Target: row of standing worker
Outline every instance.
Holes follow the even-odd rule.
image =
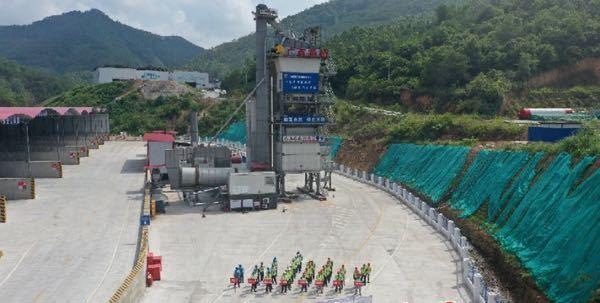
[[[266,267],[262,262],[254,266],[248,281],[252,292],[258,292],[257,288],[261,283],[265,284],[265,293],[271,293],[274,285],[280,284],[281,288],[281,293],[286,293],[290,291],[296,277],[300,275],[297,284],[301,287],[300,292],[307,292],[310,285],[314,283],[317,292],[323,293],[323,288],[333,284],[336,293],[341,293],[345,285],[346,275],[346,268],[343,263],[338,269],[334,276],[334,263],[329,257],[325,264],[318,270],[313,260],[307,261],[303,272],[302,268],[303,256],[298,251],[288,266],[283,271],[278,284],[278,259],[274,257],[270,267]],[[361,294],[361,287],[370,283],[371,263],[362,264],[361,268],[355,267],[352,277],[354,282],[354,286],[355,294]],[[234,270],[233,276],[229,281],[235,287],[240,287],[244,280],[244,276],[245,270],[240,263]]]

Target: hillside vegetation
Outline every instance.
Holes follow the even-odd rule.
[[[180,133],[185,133],[188,129],[188,114],[191,109],[200,109],[201,105],[197,103],[192,95],[179,96],[162,96],[152,100],[145,100],[139,90],[133,87],[133,82],[115,82],[98,85],[84,85],[68,91],[46,103],[47,106],[96,106],[105,108],[110,112],[111,133],[117,133],[124,131],[134,135],[140,135],[150,130],[163,129],[175,130]]]
[[[517,141],[526,139],[526,127],[504,122],[504,119],[496,118],[486,119],[476,115],[446,113],[442,114],[429,114],[409,113],[397,116],[388,116],[370,112],[364,108],[352,106],[345,101],[337,101],[334,110],[336,124],[332,131],[346,138],[350,138],[361,141],[377,140],[384,144],[406,142],[433,143],[439,143],[465,145],[473,145],[479,142],[490,141]]]
[[[353,28],[328,41],[338,67],[338,74],[333,85],[337,94],[351,100],[359,100],[383,104],[401,104],[403,108],[419,111],[429,111],[484,114],[489,115],[506,112],[503,106],[507,94],[512,91],[519,91],[530,78],[539,73],[558,67],[573,64],[587,57],[600,57],[600,1],[575,0],[571,1],[549,0],[525,1],[489,1],[473,0],[462,6],[442,5],[436,8],[434,18],[414,18],[373,28]]]
[[[98,66],[109,65],[175,67],[181,66],[204,50],[180,37],[174,36],[165,37],[142,31],[112,20],[101,11],[93,9],[85,12],[74,11],[60,15],[48,17],[29,25],[7,26],[0,26],[0,55],[16,61],[27,66],[35,67],[58,73],[89,71]]]
[[[301,31],[310,26],[322,26],[325,40],[355,26],[373,26],[387,23],[402,17],[423,14],[429,14],[438,4],[463,2],[463,0],[333,0],[312,7],[294,15],[284,18],[281,22],[286,30],[290,29]],[[253,60],[255,41],[254,33],[229,42],[224,43],[201,53],[188,64],[190,68],[208,72],[212,75],[221,78],[240,66],[249,58]]]
[[[13,61],[0,57],[0,106],[17,106],[34,105],[50,97],[58,94],[74,86],[73,82],[65,78],[56,76],[30,68],[21,65]]]

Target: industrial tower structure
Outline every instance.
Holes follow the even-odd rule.
[[[285,196],[285,174],[305,174],[305,185],[303,189],[321,198],[323,184],[330,184],[331,165],[328,156],[330,149],[327,139],[325,126],[331,122],[330,107],[333,103],[333,96],[328,79],[334,74],[327,49],[320,48],[320,27],[307,28],[301,37],[297,38],[292,34],[285,34],[283,28],[277,21],[277,12],[263,4],[258,4],[254,13],[256,24],[256,77],[257,85],[255,99],[248,102],[246,106],[248,141],[247,150],[249,170],[272,170],[276,172],[278,194]],[[268,27],[269,23],[274,29],[274,43],[267,45]]]

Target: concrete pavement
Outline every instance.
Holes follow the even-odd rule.
[[[4,255],[0,260],[0,302],[106,302],[129,272],[134,261],[137,241],[144,175],[143,170],[145,151],[143,142],[107,142],[100,149],[91,151],[90,157],[82,159],[80,166],[63,166],[64,177],[60,179],[36,179],[36,200],[8,201],[9,221],[5,224],[0,224],[0,250],[4,250]]]
[[[426,303],[446,301],[463,302],[470,301],[461,279],[459,257],[446,240],[406,207],[395,200],[388,194],[363,184],[335,175],[333,181],[337,191],[331,192],[328,201],[323,202],[302,198],[290,204],[280,204],[278,210],[245,213],[226,213],[211,210],[203,219],[199,208],[190,208],[184,203],[172,203],[167,209],[167,213],[154,219],[150,228],[150,251],[163,256],[162,280],[147,289],[144,302],[315,302],[352,295],[350,276],[353,268],[369,261],[373,266],[372,283],[363,289],[363,295],[373,295],[373,302],[421,302]],[[332,258],[336,271],[342,262],[348,269],[346,288],[342,295],[336,295],[330,287],[318,296],[312,286],[307,294],[298,294],[299,287],[294,285],[290,294],[282,295],[277,288],[272,294],[264,295],[264,286],[259,286],[259,293],[250,293],[247,285],[234,292],[228,281],[236,265],[242,263],[248,273],[253,265],[262,261],[268,266],[274,256],[278,257],[280,273],[297,251],[301,251],[306,260],[313,259],[318,267],[322,266],[328,257]],[[289,189],[293,183],[299,184],[302,176],[289,176]]]

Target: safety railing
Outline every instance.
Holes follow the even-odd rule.
[[[502,303],[504,301],[500,295],[490,290],[468,254],[470,245],[466,237],[462,235],[459,227],[456,227],[454,222],[437,211],[401,185],[385,178],[350,168],[343,165],[335,164],[334,166],[337,173],[360,182],[379,188],[389,193],[398,200],[406,205],[452,243],[454,249],[460,256],[462,261],[461,266],[463,280],[472,297],[473,302],[478,303]]]

